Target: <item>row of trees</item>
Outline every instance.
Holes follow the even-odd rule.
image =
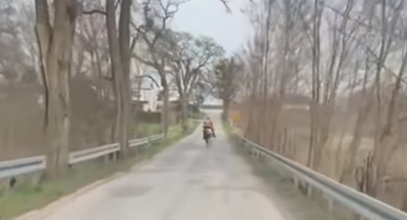
[[[64,175],[67,167],[72,121],[72,100],[73,78],[80,76],[90,81],[89,89],[94,91],[98,100],[114,107],[115,115],[111,140],[121,143],[120,157],[125,157],[128,153],[128,141],[135,113],[131,107],[131,101],[133,94],[133,84],[139,84],[143,77],[156,78],[152,75],[147,75],[143,73],[152,70],[157,73],[162,91],[160,95],[163,101],[162,114],[162,131],[167,134],[169,122],[169,95],[171,90],[178,93],[180,101],[183,128],[187,130],[188,104],[197,94],[196,89],[203,86],[202,80],[210,73],[212,64],[225,54],[222,47],[215,43],[213,39],[206,37],[195,37],[188,33],[173,31],[170,26],[172,19],[185,1],[181,0],[145,0],[141,1],[123,0],[107,0],[87,1],[65,0],[58,1],[36,0],[32,2],[11,1],[0,4],[0,45],[4,48],[13,47],[0,53],[0,80],[6,84],[41,84],[44,89],[43,95],[44,115],[44,129],[47,158],[47,176],[52,178]],[[143,70],[137,74],[134,68]]]
[[[282,0],[259,0],[253,2],[248,10],[255,32],[254,36],[240,57],[245,65],[245,87],[242,91],[243,100],[240,104],[239,110],[245,119],[243,127],[247,136],[290,157],[299,160],[314,169],[324,172],[341,181],[355,186],[363,180],[363,185],[358,185],[359,189],[373,196],[379,196],[380,190],[388,176],[401,177],[406,175],[395,164],[389,165],[389,161],[403,151],[406,142],[403,136],[406,129],[406,84],[405,75],[407,58],[406,11],[406,4],[404,0],[391,1],[387,0],[366,1]],[[298,146],[293,146],[295,141],[281,141],[288,131],[297,138]],[[366,139],[372,141],[372,146],[367,146],[367,152],[362,143]],[[365,157],[372,161],[363,165],[361,158]],[[407,158],[397,158],[397,163],[402,164]],[[355,170],[360,171],[354,180]],[[329,157],[329,152],[333,152],[334,157]],[[303,103],[302,110],[297,109]],[[345,140],[350,136],[350,141]]]

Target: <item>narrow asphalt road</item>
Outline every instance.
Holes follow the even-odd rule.
[[[282,214],[275,205],[275,200],[267,193],[261,181],[251,173],[250,167],[244,160],[234,153],[226,139],[220,120],[214,119],[218,137],[213,141],[211,149],[206,149],[199,129],[192,135],[164,151],[149,161],[135,167],[127,173],[83,192],[69,199],[65,198],[57,202],[60,205],[52,205],[29,214],[19,219],[43,220],[170,220],[283,220]]]

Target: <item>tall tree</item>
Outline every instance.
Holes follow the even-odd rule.
[[[83,2],[84,12],[87,16],[81,16],[78,20],[75,50],[77,52],[76,61],[76,67],[73,69],[84,71],[83,68],[89,72],[94,82],[98,98],[105,99],[109,90],[104,86],[113,81],[109,71],[110,63],[109,49],[108,45],[105,19],[100,18],[105,14],[88,14],[87,8],[99,8],[103,7],[103,1],[99,0],[100,1],[87,1]]]
[[[74,0],[62,0],[54,1],[54,10],[53,21],[51,21],[50,15],[50,11],[47,0],[35,0],[36,18],[36,31],[40,53],[41,70],[43,78],[45,90],[45,130],[47,149],[47,175],[52,178],[57,177],[64,174],[67,168],[68,156],[68,144],[70,120],[69,105],[69,74],[71,62],[72,47],[77,13],[77,2]]]
[[[121,0],[119,27],[119,36],[120,54],[121,64],[123,68],[123,83],[119,89],[120,89],[122,97],[122,107],[123,111],[121,125],[121,139],[122,151],[126,152],[128,147],[128,138],[130,115],[130,103],[131,99],[130,94],[130,58],[131,60],[130,51],[131,51],[130,44],[130,26],[131,12],[132,0]]]
[[[215,75],[215,79],[214,86],[217,91],[219,96],[223,101],[223,114],[226,119],[230,118],[229,117],[229,111],[230,105],[233,100],[236,96],[239,90],[241,81],[241,73],[243,66],[241,62],[237,58],[231,57],[233,58],[220,60],[216,65],[214,71]]]
[[[192,92],[196,86],[199,79],[202,79],[202,74],[207,73],[210,65],[219,57],[224,53],[223,50],[213,39],[205,37],[195,38],[187,33],[180,33],[172,32],[169,37],[169,44],[170,44],[168,53],[170,58],[170,64],[179,96],[180,97],[182,126],[185,132],[188,127],[187,121],[188,111],[188,105]]]
[[[161,109],[161,114],[162,130],[165,136],[167,136],[169,120],[169,91],[170,87],[169,82],[169,66],[170,58],[168,53],[169,49],[168,39],[169,35],[169,23],[179,9],[180,5],[186,1],[182,0],[171,0],[167,1],[161,0],[147,0],[143,2],[142,12],[144,20],[144,24],[137,24],[133,21],[132,25],[137,33],[133,39],[131,49],[136,48],[136,44],[139,40],[138,50],[133,51],[133,56],[142,63],[155,69],[160,77],[161,88],[163,89],[162,94],[163,105]],[[144,53],[142,57],[139,51],[143,51]]]
[[[121,1],[121,7],[119,25],[119,32],[117,32],[115,6],[115,0],[106,0],[106,21],[111,62],[114,84],[116,104],[116,114],[115,137],[119,141],[121,148],[121,157],[125,156],[128,149],[128,129],[130,93],[129,89],[130,53],[130,34],[131,0],[125,0]]]

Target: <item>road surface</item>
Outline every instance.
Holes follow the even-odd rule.
[[[226,139],[219,120],[215,120],[215,125],[218,129],[218,137],[214,140],[210,149],[206,149],[199,129],[192,135],[164,151],[149,161],[135,167],[125,174],[73,196],[64,199],[43,209],[29,214],[19,219],[43,220],[143,220],[283,220],[282,215],[276,206],[276,202],[265,189],[261,181],[251,173],[250,167],[244,160],[234,153]]]

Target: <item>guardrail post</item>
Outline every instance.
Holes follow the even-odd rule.
[[[151,147],[152,143],[151,136],[150,136],[147,138],[148,142],[147,147]]]
[[[311,197],[312,195],[312,188],[310,184],[307,184],[307,193],[308,197]]]
[[[118,152],[114,152],[112,155],[112,162],[115,162],[113,163],[117,162],[118,158]]]
[[[108,154],[104,156],[104,162],[106,165],[109,161],[111,156]]]
[[[334,202],[333,199],[327,197],[328,203],[328,211],[332,213],[333,211]]]
[[[294,184],[296,188],[299,188],[299,183],[298,178],[294,176],[293,178]]]

